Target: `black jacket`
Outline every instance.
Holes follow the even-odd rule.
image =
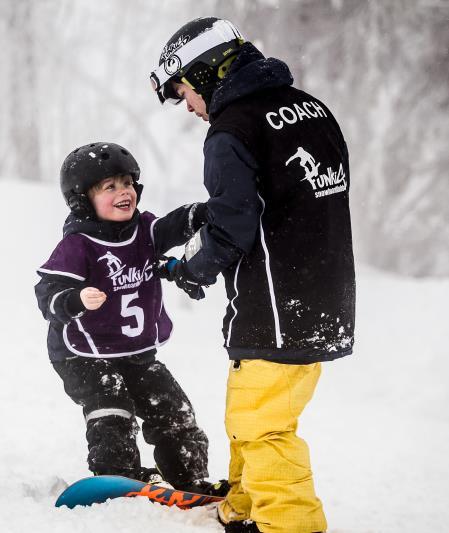
[[[205,184],[211,196],[208,202],[208,222],[196,238],[196,247],[188,262],[188,267],[197,278],[210,283],[220,271],[224,274],[229,302],[223,328],[225,343],[231,359],[258,358],[288,363],[303,364],[334,359],[352,353],[354,325],[355,285],[349,205],[349,169],[347,148],[337,122],[325,105],[312,96],[291,87],[292,80],[286,64],[274,59],[266,59],[248,42],[213,96],[210,108],[210,128],[205,143]]]

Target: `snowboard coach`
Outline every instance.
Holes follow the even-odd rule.
[[[298,417],[311,398],[320,375],[322,363],[352,354],[355,312],[355,281],[349,203],[349,168],[347,147],[339,126],[329,109],[315,97],[291,86],[294,81],[287,65],[278,59],[264,57],[254,45],[244,40],[234,24],[217,18],[199,18],[181,27],[165,45],[157,68],[151,74],[152,84],[161,102],[186,103],[187,109],[211,124],[204,145],[204,183],[210,195],[207,205],[207,222],[192,238],[181,261],[165,261],[159,272],[198,299],[205,296],[201,286],[214,283],[219,273],[223,274],[229,301],[223,323],[224,342],[231,361],[227,389],[225,425],[230,442],[229,494],[219,508],[219,517],[227,532],[298,533],[325,532],[327,525],[322,505],[315,493],[307,443],[296,435]]]

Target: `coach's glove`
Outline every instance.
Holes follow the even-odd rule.
[[[195,300],[202,300],[205,296],[204,291],[200,284],[194,279],[188,270],[185,257],[183,257],[181,261],[173,257],[169,257],[161,256],[153,265],[153,274],[157,277],[165,279],[169,281],[175,281],[176,285],[187,293],[189,297]]]
[[[207,217],[208,212],[207,203],[198,202],[191,205],[189,216],[189,220],[191,220],[191,228],[195,234],[208,220]]]
[[[175,281],[176,285],[187,293],[189,297],[195,300],[200,300],[206,297],[201,285],[195,280],[190,272],[189,272],[186,259],[183,256],[182,260],[179,260],[175,263],[169,264],[167,268],[170,269],[171,279]]]

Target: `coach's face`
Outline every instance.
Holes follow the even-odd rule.
[[[206,106],[205,102],[200,94],[196,93],[192,88],[183,83],[173,82],[173,86],[178,96],[182,99],[186,101],[187,109],[190,112],[194,112],[197,116],[201,118],[205,121],[209,121],[209,117],[206,111]]]

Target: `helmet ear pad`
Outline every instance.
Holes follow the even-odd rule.
[[[137,196],[136,201],[136,205],[138,205],[140,201],[142,193],[144,187],[143,185],[139,183],[134,179],[133,182],[133,186],[136,192]]]
[[[95,210],[87,195],[82,193],[72,193],[69,197],[67,203],[71,211],[76,215],[84,218],[87,217],[95,217]]]
[[[219,84],[224,78],[230,69],[234,61],[238,56],[240,50],[236,50],[219,64],[215,66],[211,66],[205,63],[199,61],[186,70],[185,74],[180,80],[180,82],[187,82],[197,93],[201,95],[206,105],[206,111],[208,114],[213,94]]]

